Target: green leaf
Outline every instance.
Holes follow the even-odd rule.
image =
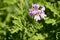
[[[47,17],[46,19],[45,17],[45,23],[54,25],[55,23],[56,25],[56,20],[55,19],[51,19]]]
[[[4,2],[9,4],[13,4],[17,2],[17,0],[4,0]]]

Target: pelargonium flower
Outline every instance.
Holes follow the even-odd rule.
[[[45,11],[45,7],[43,5],[41,9],[39,9],[39,5],[37,4],[32,4],[32,8],[29,9],[29,14],[32,16],[34,16],[34,19],[37,21],[43,19],[41,18],[45,18],[46,15],[44,11]]]

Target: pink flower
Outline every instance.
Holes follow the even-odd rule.
[[[44,11],[45,11],[45,7],[43,5],[40,11],[39,9],[39,5],[35,4],[32,4],[32,8],[30,9],[29,10],[29,14],[32,16],[34,16],[34,19],[37,21],[42,19],[46,17],[46,15]]]

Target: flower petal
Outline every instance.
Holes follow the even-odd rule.
[[[36,9],[40,8],[39,7],[39,5],[37,4],[32,4],[32,7]]]
[[[34,11],[31,9],[29,9],[29,14],[32,15],[33,15],[32,12]]]
[[[36,21],[41,20],[40,16],[39,15],[35,15],[34,18]]]
[[[45,11],[45,7],[43,5],[41,11]]]
[[[43,12],[42,14],[41,12],[41,18],[45,18],[46,16],[47,15]]]
[[[37,10],[37,14],[40,15],[41,11],[42,10]]]

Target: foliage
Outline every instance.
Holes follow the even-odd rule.
[[[0,0],[0,40],[55,40],[56,38],[56,32],[59,32],[60,28],[60,1],[58,0]],[[44,5],[46,9],[45,12],[47,16],[46,18],[38,21],[36,21],[30,16],[29,15],[29,8],[31,7],[32,3],[39,4],[40,6]]]

